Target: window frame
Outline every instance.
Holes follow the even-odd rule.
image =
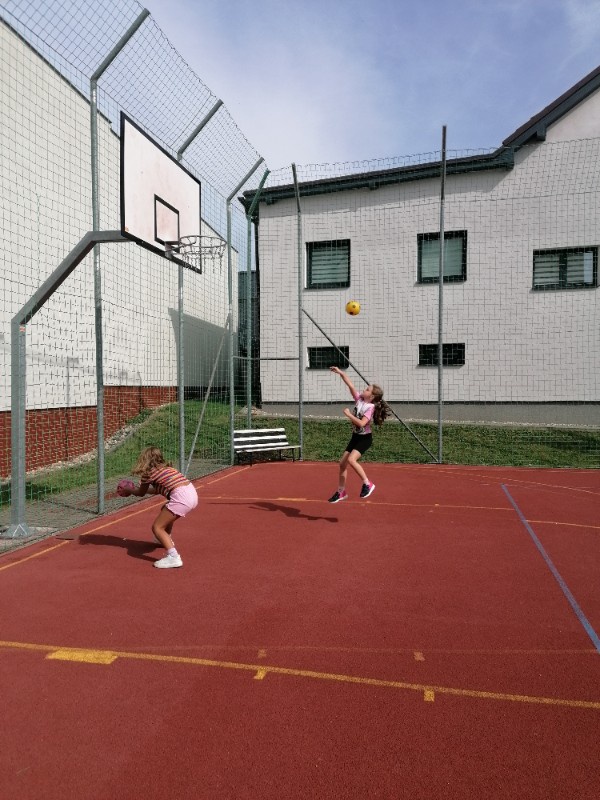
[[[340,289],[350,287],[351,277],[351,240],[347,238],[331,240],[306,242],[306,262],[307,266],[306,273],[306,290],[315,291],[330,289]],[[314,283],[312,277],[313,266],[312,263],[312,255],[314,250],[323,249],[327,247],[337,246],[341,244],[347,245],[347,280],[343,281],[334,281],[319,283]]]
[[[314,370],[322,370],[329,369],[330,366],[336,366],[343,370],[347,370],[350,364],[349,359],[349,346],[339,346],[339,351],[337,347],[323,347],[309,346],[307,349],[307,369]],[[312,357],[319,351],[322,353],[327,350],[327,358],[323,357],[321,363],[313,363],[314,359]],[[341,349],[342,353],[339,352]]]
[[[442,355],[443,367],[460,367],[465,365],[466,359],[466,343],[453,342],[455,343],[444,343],[442,346]],[[418,367],[438,367],[438,343],[433,344],[419,344],[419,354]],[[456,362],[445,354],[453,355],[458,352],[460,361]]]
[[[444,242],[457,238],[462,238],[461,271],[460,275],[452,275],[444,274],[443,279],[443,283],[464,283],[467,279],[467,244],[468,234],[466,230],[444,231]],[[439,231],[436,233],[423,233],[417,234],[417,247],[418,251],[417,260],[417,284],[439,284],[439,274],[431,277],[423,277],[422,272],[422,259],[423,243],[427,241],[439,241],[440,237]]]
[[[582,246],[584,247],[552,248],[537,249],[533,251],[532,260],[532,290],[534,291],[586,289],[597,288],[598,284],[598,246]],[[592,283],[576,282],[578,283],[569,283],[567,279],[568,275],[568,254],[582,254],[589,252],[593,253],[593,272]],[[536,282],[536,256],[548,255],[549,254],[555,254],[559,256],[559,278],[558,282],[541,284]],[[564,263],[561,262],[564,256]]]

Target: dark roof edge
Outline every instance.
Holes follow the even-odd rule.
[[[423,164],[335,177],[299,183],[299,192],[301,197],[305,197],[337,191],[343,191],[355,189],[376,189],[388,185],[431,178],[439,178],[441,174],[442,161]],[[446,174],[451,175],[477,171],[500,169],[509,170],[514,167],[514,150],[510,147],[502,147],[490,154],[450,159],[446,162]],[[278,201],[295,197],[295,189],[293,184],[263,189],[260,196],[260,202],[271,204]],[[239,199],[247,211],[253,202],[256,190],[247,190]]]
[[[600,66],[599,66],[519,128],[503,141],[503,146],[518,147],[531,141],[545,141],[547,128],[554,123],[593,93],[600,88]]]

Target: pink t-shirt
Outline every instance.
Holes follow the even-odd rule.
[[[353,425],[353,432],[360,435],[366,435],[372,433],[370,422],[372,418],[374,410],[374,404],[364,401],[362,394],[357,393],[354,395],[355,405],[353,415],[359,419],[367,418],[370,421],[363,427]]]

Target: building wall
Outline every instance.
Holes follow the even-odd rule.
[[[26,412],[26,462],[28,470],[35,470],[60,462],[67,462],[97,449],[97,422],[96,405],[75,407],[71,406],[30,411]],[[176,389],[171,387],[122,387],[112,386],[106,388],[104,397],[105,411],[105,438],[110,438],[143,410],[174,402],[177,397]],[[0,478],[8,478],[11,472],[11,412],[0,412]]]
[[[445,231],[467,230],[467,281],[444,285],[443,310],[444,342],[466,344],[465,365],[444,369],[444,400],[451,402],[528,402],[599,401],[598,289],[533,291],[533,250],[600,245],[600,138],[535,144],[517,151],[514,169],[449,176],[446,183]],[[422,180],[374,189],[348,190],[301,198],[303,242],[351,239],[351,287],[345,290],[302,290],[302,305],[327,336],[304,315],[304,346],[301,352],[304,402],[343,400],[346,389],[325,370],[307,369],[306,347],[329,345],[328,339],[350,348],[350,360],[366,380],[380,382],[389,401],[433,402],[438,398],[437,368],[418,366],[418,344],[438,343],[438,284],[417,284],[417,234],[440,231],[439,180]],[[263,402],[294,402],[298,396],[298,362],[278,360],[298,355],[297,218],[295,199],[260,204],[259,249],[261,277],[261,373]],[[360,300],[363,309],[358,317],[348,317],[343,310],[348,299]]]
[[[599,89],[582,102],[567,115],[551,126],[547,132],[546,141],[564,141],[597,137],[600,129],[600,91]]]
[[[11,404],[11,319],[92,227],[90,120],[90,102],[5,24],[0,22],[0,209],[4,240],[0,255],[0,411],[6,436]],[[112,387],[119,393],[129,387],[139,390],[144,398],[173,398],[177,381],[178,267],[131,242],[100,246],[102,308],[103,374],[107,391]],[[27,325],[27,406],[29,431],[34,431],[36,414],[40,416],[40,442],[45,428],[70,420],[71,452],[77,453],[95,439],[96,359],[94,263],[90,253]],[[207,386],[228,312],[227,263],[205,263],[203,276],[185,270],[183,289],[186,386]],[[98,116],[100,223],[101,230],[120,230],[120,168],[119,109],[113,101],[114,119]],[[229,384],[226,348],[222,349],[213,383],[218,386]],[[27,469],[41,465],[29,444]],[[56,458],[44,448],[46,463],[62,459],[58,435]],[[237,253],[233,251],[233,287],[236,292]],[[76,421],[85,419],[92,436]],[[107,436],[114,432],[112,422],[106,425]],[[203,222],[203,234],[215,233]]]

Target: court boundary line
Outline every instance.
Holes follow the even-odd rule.
[[[407,508],[420,508],[455,511],[460,510],[498,512],[512,513],[511,509],[504,506],[455,505],[443,503],[408,503],[374,500],[353,500],[349,498],[345,506],[354,505],[389,506]],[[242,497],[238,495],[231,497],[224,495],[209,495],[204,498],[206,502],[213,502],[227,504],[267,501],[273,503],[280,501],[303,503],[324,503],[324,499],[318,498],[278,497],[274,498],[258,497]],[[537,524],[584,528],[595,530],[600,530],[600,525],[551,520],[541,520],[529,520]]]
[[[431,684],[423,684],[316,671],[303,669],[282,667],[263,663],[257,664],[180,656],[136,652],[75,647],[68,647],[8,641],[0,641],[0,648],[47,652],[49,656],[55,653],[61,653],[60,660],[67,660],[70,652],[73,656],[73,660],[92,664],[109,666],[120,658],[125,660],[176,663],[230,670],[254,672],[254,677],[261,680],[270,674],[382,688],[390,688],[422,693],[425,701],[432,701],[436,694],[487,700],[494,700],[536,705],[554,706],[600,710],[600,701],[570,699],[465,689]]]
[[[535,545],[572,608],[576,616],[594,645],[600,655],[600,639],[564,580],[521,510],[516,502],[508,490],[505,484],[500,485]]]
[[[457,505],[430,503],[419,504],[413,503],[396,503],[384,501],[367,501],[367,505],[436,509],[441,511],[446,510],[456,510],[501,512],[512,513],[511,509],[503,507],[487,506]],[[323,499],[311,498],[297,498],[279,497],[275,498],[255,497],[230,497],[222,495],[214,495],[203,498],[208,502],[239,502],[243,503],[265,501],[274,502],[281,501],[303,503],[323,503]],[[120,517],[121,511],[114,512],[108,521],[83,532],[75,535],[73,539],[85,536],[140,514],[160,504],[153,501],[157,498],[146,498],[144,508],[131,511]],[[45,548],[35,553],[0,566],[0,572],[14,566],[21,564],[59,548],[73,540],[66,540],[59,543]],[[600,525],[566,522],[551,520],[530,520],[535,524],[582,528],[593,530],[600,529]],[[51,538],[59,538],[70,530],[75,532],[80,525],[41,540],[29,542],[22,549],[38,544]],[[349,500],[349,504],[356,504],[365,505],[365,501],[355,501]],[[221,480],[228,476],[222,476],[211,483]],[[10,555],[12,551],[8,551],[0,555]],[[529,524],[527,520],[523,517],[525,524]]]
[[[159,505],[165,499],[155,496],[147,496],[140,501],[145,507],[134,510],[137,503],[115,511],[108,515],[104,515],[103,519],[109,517],[107,521],[90,529],[74,535],[73,539],[85,536],[145,512]],[[59,543],[45,548],[35,553],[0,566],[0,571],[13,567],[50,552],[69,543],[72,539],[66,539]],[[44,538],[24,543],[22,550],[45,541],[51,538],[59,538],[90,523],[86,522]],[[217,478],[209,481],[209,483],[215,483],[248,468],[244,466],[233,470],[227,470],[226,474],[222,474]],[[204,476],[191,481],[194,486],[210,476]],[[8,550],[0,555],[8,556],[16,551]]]

